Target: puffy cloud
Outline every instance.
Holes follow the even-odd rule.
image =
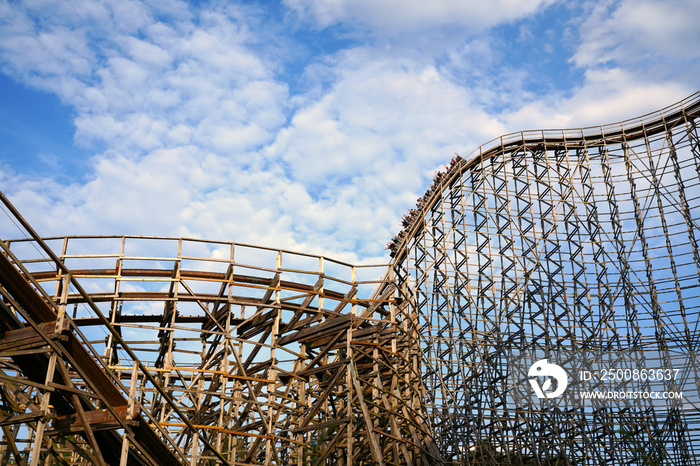
[[[25,9],[2,5],[8,16],[6,34],[0,33],[0,55],[8,72],[37,86],[57,93],[64,101],[78,109],[76,140],[82,144],[100,143],[114,149],[147,151],[183,139],[182,124],[192,128],[186,136],[207,147],[211,146],[227,150],[264,144],[270,137],[270,131],[285,120],[282,110],[286,99],[286,86],[274,81],[269,67],[249,46],[248,41],[254,40],[245,25],[243,14],[237,10],[203,11],[193,19],[182,3],[170,2],[175,16],[183,19],[166,25],[154,19],[164,9],[138,2],[129,2],[128,8],[117,2],[93,2],[85,0],[75,7],[71,2],[30,2]],[[174,130],[178,138],[167,138]],[[37,16],[46,21],[34,21]]]
[[[311,41],[338,41],[321,55],[310,57],[288,45],[295,32],[276,37],[279,25],[262,22],[253,7],[229,6],[192,7],[183,2],[77,0],[73,2],[26,1],[22,5],[0,1],[0,67],[18,80],[55,93],[75,110],[76,143],[93,149],[90,172],[68,184],[32,176],[0,163],[0,184],[42,234],[109,234],[180,235],[241,242],[329,255],[349,262],[386,260],[384,245],[399,228],[398,219],[428,187],[432,174],[457,152],[463,155],[505,132],[529,128],[575,126],[614,121],[658,109],[689,93],[687,81],[660,80],[631,70],[624,57],[615,56],[616,42],[595,41],[611,23],[583,22],[576,61],[584,68],[581,81],[564,85],[561,90],[540,95],[526,87],[537,75],[516,66],[488,33],[464,41],[464,35],[526,17],[552,3],[548,0],[481,2],[396,2],[288,0],[284,2],[295,14],[322,27],[338,25],[347,35],[302,29],[301,34],[317,34]],[[538,23],[513,25],[518,42],[538,43]],[[383,46],[357,32],[369,28],[376,34],[399,34],[402,45]],[[585,58],[586,50],[604,50],[616,64],[607,66]],[[410,48],[407,32],[414,32],[431,47]],[[615,40],[630,47],[640,42],[635,35],[619,33]]]
[[[404,32],[447,26],[456,26],[467,27],[473,32],[486,29],[496,24],[513,20],[532,13],[554,1],[552,0],[500,0],[485,2],[467,2],[459,0],[437,0],[429,2],[417,0],[386,0],[382,1],[364,0],[284,0],[284,4],[303,18],[311,20],[323,28],[339,23],[351,23],[371,27],[375,32],[390,33]]]
[[[274,80],[271,68],[248,42],[262,40],[248,32],[245,15],[237,9],[204,10],[195,15],[181,2],[170,2],[167,12],[159,1],[151,5],[139,1],[122,8],[120,2],[34,2],[18,5],[0,3],[6,22],[0,34],[0,62],[7,72],[42,89],[52,90],[77,111],[75,140],[82,145],[107,149],[93,157],[88,182],[62,185],[47,179],[32,179],[3,166],[8,183],[3,187],[24,210],[45,214],[37,220],[37,228],[45,234],[85,233],[192,234],[206,237],[208,232],[231,236],[232,231],[196,223],[191,212],[218,193],[223,205],[235,205],[244,212],[245,182],[255,158],[254,150],[272,139],[275,129],[286,121],[287,86]],[[232,218],[230,210],[212,211],[213,218]],[[241,228],[242,240],[256,238],[255,232]],[[237,225],[252,223],[250,218],[239,216]],[[251,215],[260,210],[253,199]],[[167,25],[154,17],[169,19]]]
[[[687,85],[671,81],[662,82],[650,80],[645,77],[620,68],[591,70],[586,72],[584,84],[573,93],[567,95],[562,93],[552,94],[546,98],[532,99],[515,111],[502,116],[509,131],[549,128],[554,129],[604,125],[638,117],[661,109],[689,95],[694,90]]]
[[[684,59],[691,59],[700,57],[700,35],[697,30],[697,19],[700,15],[700,3],[693,0],[625,0],[618,2],[603,2],[592,4],[589,15],[580,27],[582,41],[572,60],[579,66],[589,66],[607,63],[613,61],[617,63],[629,63],[646,62],[650,59],[665,61],[665,58]]]
[[[382,177],[395,172],[406,173],[421,173],[449,159],[454,152],[463,150],[484,137],[495,136],[503,128],[498,122],[474,106],[470,92],[442,77],[435,67],[399,60],[363,65],[364,60],[351,55],[365,56],[365,52],[359,50],[346,56],[343,62],[336,65],[337,80],[332,89],[319,100],[310,102],[297,112],[288,126],[280,131],[276,140],[265,153],[269,158],[285,160],[295,178],[309,185],[324,185],[371,172]]]
[[[262,151],[269,164],[278,164],[279,171],[304,186],[312,197],[306,208],[298,213],[298,223],[311,226],[317,231],[299,231],[299,238],[318,237],[315,244],[324,244],[329,234],[345,248],[357,251],[362,256],[379,257],[385,244],[398,229],[401,215],[412,207],[430,183],[434,171],[448,162],[455,152],[463,153],[503,131],[503,125],[475,105],[470,92],[452,82],[435,67],[403,59],[367,59],[374,52],[360,48],[340,54],[332,65],[337,80],[319,99],[310,99],[300,106],[287,126],[278,132],[276,140]]]

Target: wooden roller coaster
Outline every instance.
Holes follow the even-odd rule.
[[[181,239],[130,237],[38,238],[8,202],[7,207],[27,229],[29,240],[1,242],[0,266],[2,337],[0,341],[0,395],[2,402],[3,464],[193,464],[439,464],[441,460],[422,408],[426,393],[421,383],[416,329],[407,318],[391,277],[361,281],[387,268],[357,267],[321,257],[233,244]]]
[[[0,463],[28,465],[393,465],[694,465],[700,459],[700,159],[700,92],[664,110],[633,120],[592,128],[519,132],[489,142],[467,157],[456,157],[404,219],[402,232],[390,242],[392,264],[360,266],[308,254],[233,243],[194,239],[123,236],[40,237],[1,193],[2,210],[20,229],[20,239],[0,241]],[[513,355],[532,353],[551,359],[567,350],[609,355],[631,372],[655,362],[678,371],[673,380],[642,384],[645,389],[682,392],[681,401],[636,398],[612,405],[601,400],[567,405],[535,395],[527,373],[520,376]]]

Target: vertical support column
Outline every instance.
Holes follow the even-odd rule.
[[[379,407],[382,403],[380,391],[382,388],[381,369],[379,365],[379,347],[382,343],[381,337],[382,325],[381,321],[376,324],[375,335],[375,345],[372,350],[373,372],[375,376],[375,382],[372,386],[372,400],[373,408],[372,406],[373,419],[380,419]]]
[[[351,269],[351,280],[353,287],[357,288],[356,275],[356,266],[352,266]],[[357,315],[357,303],[354,299],[351,305],[351,314],[353,317]]]
[[[319,312],[324,313],[324,297],[325,289],[324,291],[325,283],[324,277],[325,265],[324,258],[319,256],[319,272],[321,279],[321,286],[318,291],[319,292],[318,299],[318,308]],[[327,352],[323,355],[321,365],[325,365],[329,363],[328,353],[330,352]],[[323,406],[322,410],[324,414],[328,413],[328,397],[323,402]],[[321,321],[323,322],[327,319],[322,315]]]
[[[200,448],[199,443],[199,436],[200,436],[198,428],[195,428],[192,437],[192,443],[190,461],[190,466],[196,466],[200,460],[199,456],[205,452],[205,448]],[[205,373],[201,373],[199,376],[196,389],[197,393],[196,402],[193,407],[193,414],[200,412],[202,408],[202,404],[204,396],[204,377],[206,377]],[[205,344],[203,340],[203,345],[202,354],[205,354]],[[196,424],[197,419],[193,419],[194,423]],[[195,377],[195,373],[193,371],[193,377]]]
[[[389,295],[389,301],[387,304],[389,311],[389,328],[391,331],[391,342],[392,361],[396,361],[395,355],[397,354],[397,337],[399,334],[399,329],[397,323],[394,303]],[[401,433],[397,421],[399,414],[400,407],[398,405],[397,400],[384,394],[386,398],[385,408],[389,410],[391,433],[400,439]],[[394,367],[395,373],[391,375],[391,380],[389,383],[388,392],[394,394],[401,396],[399,385],[400,381],[398,375],[402,368],[396,365]],[[400,459],[398,442],[392,442],[393,446],[394,461],[398,462]],[[411,459],[403,446],[404,458],[404,462],[410,465]],[[392,269],[390,267],[387,279],[394,277]],[[381,286],[392,286],[384,282]],[[392,287],[392,293],[394,292]]]
[[[353,456],[354,424],[355,416],[353,411],[354,403],[353,384],[350,363],[346,367],[346,378],[345,382],[347,393],[347,403],[346,408],[347,412],[346,416],[348,420],[346,438],[347,445],[346,452],[346,465],[351,466],[353,463]],[[353,330],[353,324],[348,326],[346,338],[346,358],[351,361],[352,353],[351,345]],[[355,315],[355,306],[353,303],[353,315]]]
[[[55,328],[57,332],[60,332],[63,326],[65,319],[66,313],[67,303],[71,280],[71,274],[66,274],[63,278],[61,293],[57,318]]]
[[[277,372],[276,347],[277,334],[279,333],[281,313],[280,306],[281,293],[280,290],[280,279],[282,263],[282,252],[278,251],[276,259],[277,280],[275,284],[274,299],[275,315],[270,336],[270,353],[271,363],[267,378],[272,381],[267,385],[268,395],[268,399],[267,420],[268,424],[267,428],[268,436],[266,440],[265,464],[270,465],[272,461],[272,455],[274,446],[274,441],[271,434],[274,432],[275,404]]]
[[[130,383],[126,417],[127,421],[133,419],[137,411],[136,408],[136,401],[135,397],[138,380],[138,363],[133,361]],[[125,431],[122,441],[122,446],[120,458],[120,466],[127,466],[129,446],[129,439]]]
[[[224,415],[226,407],[224,394],[226,393],[228,383],[229,365],[228,357],[230,349],[228,343],[230,339],[230,334],[231,314],[230,309],[226,316],[225,326],[226,334],[223,338],[224,342],[222,350],[223,352],[220,369],[223,373],[220,391],[219,406],[218,430],[216,436],[216,448],[220,453],[222,450],[223,435],[231,435],[229,434],[224,434],[223,431],[226,427],[224,421]],[[229,300],[231,296],[231,288],[228,287]]]
[[[306,410],[308,406],[307,393],[307,382],[304,380],[298,380],[295,378],[289,382],[292,383],[297,384],[298,390],[297,412],[303,413],[300,415],[296,415],[297,419],[296,424],[299,425],[303,418],[303,414]],[[305,443],[304,438],[305,434],[301,432],[296,435],[296,440],[300,443],[297,449],[297,458],[296,460],[297,466],[304,466]],[[306,344],[301,343],[299,353],[298,372],[305,370],[307,359]]]
[[[117,259],[115,267],[115,276],[114,298],[110,307],[109,318],[111,324],[114,325],[121,310],[121,302],[117,298],[119,295],[120,289],[122,268],[125,251],[125,242],[126,238],[122,237],[119,257]],[[114,337],[110,332],[107,337],[104,355],[107,364],[112,365],[117,365],[119,359],[115,360],[116,351]]]
[[[241,407],[243,393],[242,392],[242,381],[238,378],[233,378],[233,400],[231,416],[233,419],[240,420],[239,414]],[[231,439],[235,441],[231,449],[231,461],[235,463],[238,458],[239,453],[239,449],[244,450],[239,443],[239,437],[235,437],[232,435]],[[233,349],[237,351],[237,360],[239,361],[243,359],[243,342],[239,339],[237,347]],[[241,322],[245,320],[245,306],[241,305],[240,318]]]
[[[398,323],[396,317],[396,312],[395,303],[393,299],[392,300],[393,296],[389,296],[389,301],[388,306],[390,314],[390,318],[391,326],[392,330],[398,330]],[[395,295],[397,289],[392,285],[395,283],[394,278],[393,268],[390,267],[387,274],[388,283],[393,284],[387,286],[392,286],[392,295]],[[393,353],[397,353],[397,333],[398,332],[394,331],[392,335],[391,342],[391,349]]]
[[[43,436],[45,429],[46,421],[42,418],[37,422],[37,426],[35,432],[34,444],[32,449],[30,466],[38,466],[39,462]],[[45,385],[49,385],[53,380],[57,362],[58,355],[55,352],[50,354],[47,374],[45,380]],[[41,412],[45,414],[48,409],[50,401],[50,392],[43,392],[40,407]]]
[[[56,323],[56,330],[61,329],[64,321],[68,295],[70,287],[70,274],[68,274],[61,279],[61,295],[59,305],[59,310]],[[37,427],[35,433],[35,442],[32,451],[31,466],[38,466],[41,448],[46,422],[43,418],[37,422]],[[48,368],[45,380],[45,385],[49,385],[53,380],[58,358],[58,354],[52,351],[49,361]],[[41,411],[46,415],[50,401],[51,392],[46,392],[42,394]],[[69,379],[65,383],[70,384]]]
[[[346,451],[347,455],[346,464],[349,466],[353,464],[354,430],[354,424],[355,416],[353,411],[354,403],[353,383],[352,380],[351,367],[348,363],[346,371],[346,379],[345,383],[347,391],[347,414],[348,422],[346,435],[347,449]],[[351,322],[347,329],[346,344],[346,358],[351,361],[353,356],[352,352],[351,343],[353,336],[353,332],[354,322]],[[354,300],[351,306],[351,316],[354,318],[357,314],[357,304]],[[356,277],[356,268],[354,265],[351,270],[351,281],[355,287]]]

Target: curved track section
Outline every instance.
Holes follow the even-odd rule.
[[[0,194],[3,202],[30,239],[0,242],[0,461],[6,464],[206,465],[211,464],[319,465],[324,464],[617,465],[639,464],[694,465],[700,461],[700,135],[700,93],[673,106],[635,120],[593,128],[523,132],[492,140],[466,159],[455,159],[448,172],[439,176],[392,245],[393,265],[374,267],[354,266],[322,257],[232,243],[173,238],[129,237],[67,237],[42,240]],[[682,397],[657,399],[628,393],[682,393]],[[589,397],[590,392],[618,394],[613,398]]]
[[[3,332],[0,342],[0,388],[3,436],[2,464],[259,464],[282,465],[342,464],[441,464],[422,405],[425,393],[421,384],[417,330],[406,317],[386,267],[354,266],[322,257],[230,243],[168,238],[121,237],[72,237],[3,242],[0,268]]]
[[[531,131],[507,135],[484,145],[466,159],[458,159],[427,193],[392,247],[396,280],[420,326],[424,385],[435,396],[426,408],[445,458],[463,464],[545,464],[608,465],[641,464],[690,465],[700,462],[700,400],[698,396],[700,331],[700,159],[700,93],[662,111],[617,124],[574,130]],[[671,369],[674,376],[653,381],[601,380],[584,388],[608,392],[683,392],[682,400],[652,400],[644,398],[581,400],[586,374],[607,369],[622,369],[621,375],[651,368]],[[566,396],[538,399],[530,381],[552,394],[553,381],[529,372],[532,363],[545,358],[565,369],[569,378]]]

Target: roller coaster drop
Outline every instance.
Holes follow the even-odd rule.
[[[208,464],[333,464],[692,465],[700,462],[700,244],[700,136],[696,124],[700,111],[700,92],[659,112],[612,125],[574,130],[520,132],[491,141],[468,157],[455,159],[404,220],[404,229],[390,244],[393,263],[383,266],[355,266],[323,257],[232,243],[176,238],[134,237],[84,237],[40,238],[3,195],[4,211],[25,231],[25,239],[0,241],[0,454],[3,464],[203,465]],[[527,369],[521,375],[516,355],[541,356],[564,365],[583,354],[603,354],[638,374],[653,362],[673,371],[674,378],[645,382],[648,389],[682,392],[681,400],[624,399],[618,401],[534,399]],[[619,378],[615,390],[625,389]]]

